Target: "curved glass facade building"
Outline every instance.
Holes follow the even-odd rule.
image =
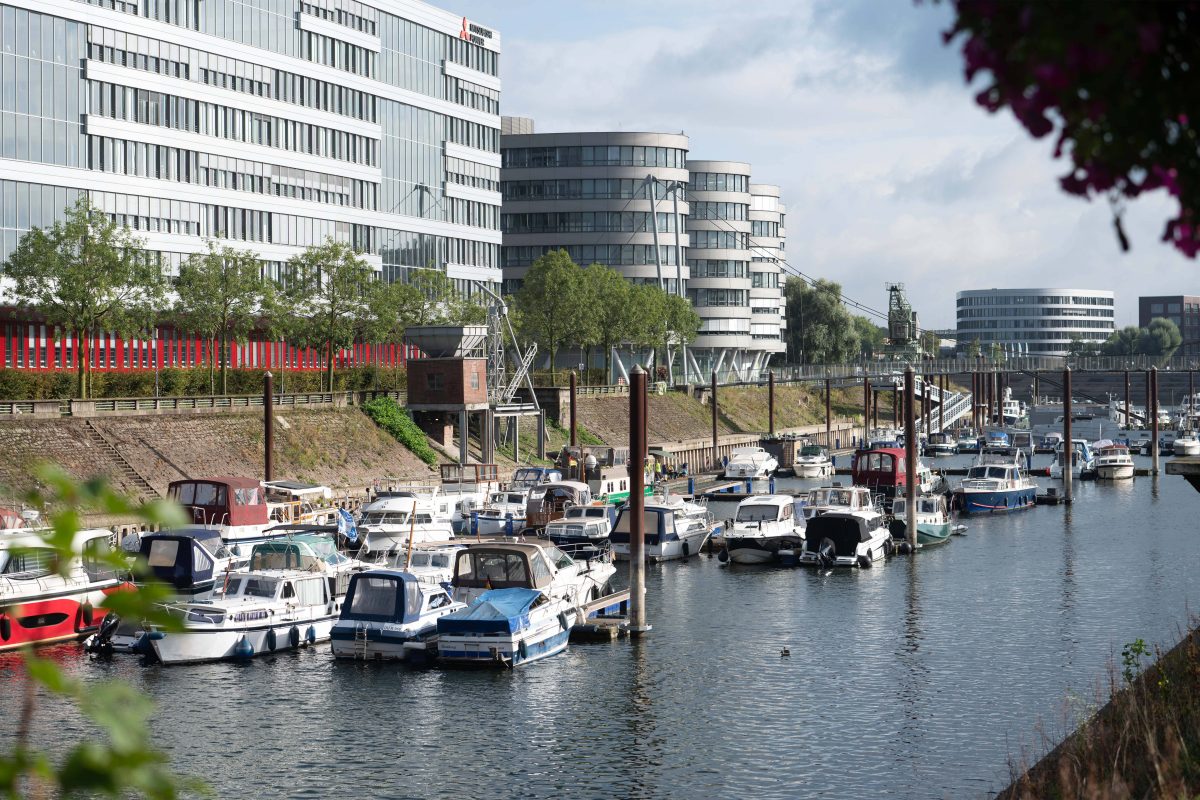
[[[1105,341],[1114,330],[1114,291],[1055,288],[1029,288],[1025,289],[998,289],[961,291],[957,295],[957,323],[958,349],[963,352],[977,339],[986,352],[992,343],[999,343],[1007,352],[1065,356],[1073,339],[1095,342]]]
[[[0,261],[30,227],[48,225],[81,194],[137,233],[170,271],[211,237],[257,253],[276,275],[282,261],[327,237],[353,244],[389,280],[404,278],[412,269],[442,269],[468,290],[473,280],[499,284],[499,34],[488,27],[414,0],[374,6],[349,0],[203,0],[1,0],[0,13]]]

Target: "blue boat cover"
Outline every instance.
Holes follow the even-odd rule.
[[[484,591],[469,607],[437,618],[437,629],[439,634],[454,633],[514,633],[529,626],[528,610],[543,593],[539,591],[525,588],[505,588]]]

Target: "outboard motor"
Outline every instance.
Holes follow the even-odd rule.
[[[824,538],[819,546],[817,555],[820,565],[825,568],[829,568],[833,566],[837,556],[836,544],[830,538]]]

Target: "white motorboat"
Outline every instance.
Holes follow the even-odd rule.
[[[1073,476],[1077,477],[1092,473],[1094,468],[1094,454],[1087,438],[1074,438],[1072,442],[1070,462]],[[1052,465],[1049,472],[1050,477],[1062,479],[1064,467],[1067,461],[1064,443],[1060,442]]]
[[[847,511],[872,510],[876,509],[876,504],[869,489],[859,486],[844,487],[838,482],[832,486],[816,488],[809,491],[807,498],[802,508],[806,521],[825,513]]]
[[[917,532],[916,540],[919,545],[931,545],[948,541],[954,530],[954,520],[947,507],[945,495],[940,494],[921,496],[916,499],[914,513]],[[888,527],[894,539],[903,540],[907,538],[907,497],[898,497],[893,501],[892,513],[893,519]]]
[[[958,448],[958,442],[951,434],[944,432],[934,432],[929,435],[925,449],[926,454],[932,456],[940,456],[957,454]]]
[[[728,458],[724,472],[725,478],[766,478],[773,474],[778,467],[778,461],[768,451],[761,447],[745,447],[733,449]]]
[[[330,582],[323,573],[304,570],[271,570],[231,573],[224,594],[212,599],[167,605],[167,609],[182,619],[186,630],[166,632],[151,627],[146,636],[156,657],[165,665],[249,658],[256,655],[303,647],[328,639],[340,606],[330,592]]]
[[[397,492],[380,492],[374,500],[363,507],[358,525],[359,531],[363,538],[360,553],[362,558],[373,558],[403,552],[408,546],[410,538],[414,546],[428,542],[443,542],[454,538],[452,524],[448,518],[435,519],[436,514],[429,500],[418,498],[405,491]]]
[[[512,587],[487,590],[474,599],[469,607],[439,617],[437,621],[437,646],[439,663],[460,665],[517,667],[552,656],[566,649],[571,627],[580,619],[580,612],[564,598],[554,598],[537,589]]]
[[[608,585],[617,570],[607,558],[575,559],[547,541],[532,541],[495,541],[469,544],[457,553],[450,592],[454,600],[470,603],[489,589],[512,588],[536,589],[553,599],[564,599],[573,607],[580,607],[608,593]]]
[[[482,508],[475,511],[473,521],[474,533],[481,536],[498,535],[515,535],[524,529],[526,525],[527,489],[522,490],[510,488],[505,490],[491,492]]]
[[[1099,479],[1104,480],[1117,480],[1132,479],[1134,475],[1134,462],[1127,446],[1108,440],[1103,440],[1093,444],[1095,449],[1094,468]]]
[[[276,480],[261,482],[265,493],[270,519],[276,523],[311,524],[331,524],[336,522],[338,507],[332,500],[332,490],[326,486],[290,480]]]
[[[689,501],[678,495],[663,496],[659,495],[644,499],[644,553],[647,561],[662,561],[683,558],[699,553],[705,542],[721,528],[705,505]],[[629,507],[627,503],[620,509],[610,537],[615,557],[619,560],[628,560],[631,534]]]
[[[812,444],[806,444],[800,450],[793,463],[794,475],[799,478],[824,478],[833,475],[833,464],[826,447]]]
[[[1173,453],[1177,456],[1187,456],[1200,455],[1200,439],[1195,431],[1187,430],[1182,432],[1175,439],[1173,443]]]
[[[465,608],[465,604],[454,601],[443,587],[419,580],[414,574],[397,570],[372,570],[354,575],[343,605],[340,616],[331,628],[331,649],[334,657],[367,660],[403,660],[422,663],[436,651],[437,620],[448,614]]]
[[[761,495],[747,498],[738,505],[732,525],[724,533],[724,553],[731,562],[745,564],[762,564],[777,561],[781,555],[781,551],[798,556],[803,546],[805,531],[804,517],[795,515],[794,498],[787,495]]]
[[[449,586],[453,576],[455,554],[465,546],[460,544],[435,544],[415,546],[411,552],[406,551],[398,553],[392,558],[390,566],[395,569],[413,574],[420,582],[438,585]]]
[[[103,529],[85,530],[76,533],[71,544],[73,556],[66,565],[59,563],[58,552],[47,543],[48,532],[25,529],[6,529],[0,539],[0,652],[25,646],[80,639],[95,631],[100,624],[102,613],[96,610],[108,595],[127,585],[124,575],[116,570],[103,559],[112,549],[112,532]],[[17,517],[4,525],[23,524],[27,521]]]
[[[831,511],[808,520],[805,536],[805,547],[798,560],[800,564],[827,568],[856,566],[866,568],[890,554],[892,550],[892,540],[883,515],[872,509],[863,509],[852,511]]]
[[[521,531],[521,535],[530,535],[544,528],[546,524],[555,519],[559,519],[572,507],[593,504],[593,494],[588,484],[578,481],[566,480],[535,485],[528,490],[525,517],[527,526]]]

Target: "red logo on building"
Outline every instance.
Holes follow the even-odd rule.
[[[459,35],[459,38],[465,40],[470,41],[470,35],[468,31],[468,22],[466,17],[463,17],[462,24],[462,28]]]

